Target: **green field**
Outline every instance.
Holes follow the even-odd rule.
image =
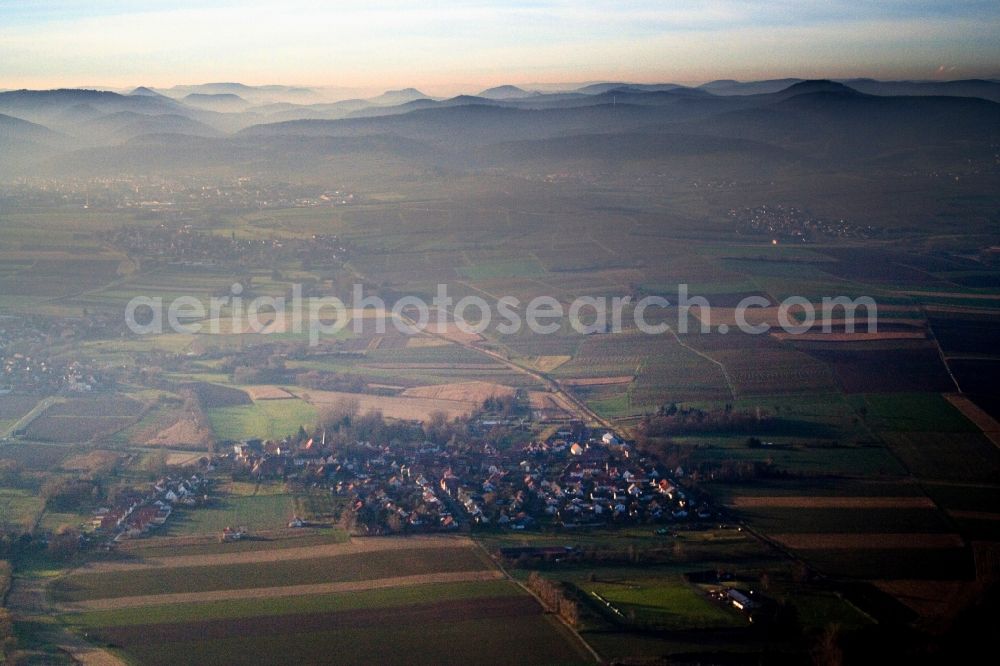
[[[8,488],[0,488],[0,525],[7,525],[21,529],[30,529],[44,508],[44,500],[35,493],[24,490]]]
[[[652,625],[664,629],[703,629],[742,626],[746,626],[746,619],[731,609],[709,601],[704,592],[682,580],[657,579],[647,580],[639,578],[611,583],[597,582],[582,586],[588,593],[600,595],[629,617],[634,617],[637,623]]]
[[[318,414],[316,409],[304,401],[296,398],[278,400],[262,400],[250,405],[211,408],[206,411],[217,438],[224,440],[242,440],[254,438],[263,438],[278,439],[294,434],[301,425],[309,429],[316,423]]]
[[[809,448],[803,447],[750,449],[745,447],[745,437],[731,439],[728,446],[722,447],[709,445],[704,447],[696,446],[692,451],[692,461],[697,462],[755,461],[771,463],[776,469],[798,474],[820,476],[829,475],[862,476],[899,475],[904,473],[904,468],[888,449],[880,446],[825,448]]]
[[[340,593],[241,600],[232,600],[143,607],[141,614],[132,609],[70,613],[64,615],[62,620],[74,626],[87,629],[219,619],[247,618],[354,610],[377,607],[386,608],[422,603],[489,597],[518,596],[524,594],[521,589],[508,580],[438,583]]]
[[[186,555],[202,555],[225,554],[237,552],[256,552],[286,549],[347,542],[348,534],[339,528],[310,528],[299,532],[292,536],[283,533],[280,537],[247,539],[234,542],[219,542],[216,534],[207,535],[200,541],[179,545],[169,540],[150,539],[133,541],[128,546],[127,553],[139,557],[168,557]]]
[[[67,601],[124,596],[264,587],[363,580],[451,571],[472,571],[490,568],[491,564],[478,549],[466,548],[389,550],[376,552],[261,563],[172,568],[164,570],[146,569],[124,572],[73,575],[55,582],[52,592],[56,598]]]
[[[601,416],[607,418],[618,418],[629,415],[632,411],[628,394],[619,394],[614,396],[595,399],[588,399],[586,402],[588,406]]]
[[[123,652],[140,663],[153,665],[200,664],[231,664],[235,653],[252,654],[255,663],[348,664],[368,663],[391,664],[420,664],[467,663],[484,660],[492,664],[528,665],[593,663],[571,641],[563,628],[544,616],[504,617],[501,624],[494,619],[451,619],[428,626],[422,623],[414,625],[393,616],[391,609],[379,625],[355,629],[339,628],[334,630],[281,634],[259,632],[236,637],[172,642],[144,641],[141,628],[132,634],[133,645]]]
[[[285,527],[295,512],[294,497],[290,494],[260,494],[258,495],[224,495],[213,499],[211,505],[197,508],[183,508],[173,515],[167,525],[170,535],[220,533],[226,527],[236,527],[244,526],[253,531],[270,530]]]
[[[996,481],[1000,472],[1000,451],[985,436],[977,432],[882,432],[882,437],[911,473],[921,479],[947,479],[971,481]]]
[[[939,394],[927,393],[906,393],[902,394],[869,394],[851,397],[858,408],[867,407],[866,419],[874,429],[900,432],[921,431],[959,433],[978,432],[977,428],[970,422],[953,406]]]
[[[584,651],[566,629],[541,613],[541,609],[519,588],[506,580],[476,582],[429,584],[348,593],[146,607],[139,613],[132,610],[67,613],[60,618],[67,626],[96,640],[114,644],[123,657],[143,663],[232,663],[228,652],[236,645],[251,641],[255,661],[262,663],[358,663],[376,659],[381,663],[434,663],[488,659],[491,663],[557,664],[586,663]],[[314,624],[318,615],[328,626],[299,630],[302,624]],[[260,628],[248,637],[245,628],[248,622]],[[517,641],[507,640],[516,631]]]

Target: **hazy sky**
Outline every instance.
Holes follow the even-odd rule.
[[[132,2],[113,0],[15,2],[0,0],[0,88],[96,85],[121,86],[230,81],[380,88],[414,85],[439,94],[505,83],[560,82],[605,80],[699,82],[717,78],[763,78],[787,76],[856,76],[925,78],[1000,77],[1000,3],[996,0],[882,0],[877,2],[833,0],[697,1],[534,0],[453,2],[445,0],[345,2],[231,2],[227,0]]]

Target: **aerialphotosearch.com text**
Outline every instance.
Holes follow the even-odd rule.
[[[521,333],[525,327],[534,334],[545,335],[572,331],[582,335],[634,331],[656,336],[672,329],[678,333],[730,333],[732,326],[726,323],[712,327],[712,306],[708,297],[690,295],[687,283],[678,285],[675,299],[659,295],[602,297],[582,296],[567,302],[545,294],[525,301],[508,295],[490,301],[478,295],[466,295],[456,300],[448,294],[448,284],[438,284],[435,296],[429,300],[409,294],[387,302],[378,295],[366,294],[363,284],[354,284],[349,304],[335,296],[303,296],[302,284],[293,285],[288,296],[246,295],[242,285],[236,282],[226,294],[205,299],[185,295],[168,300],[158,296],[136,296],[128,302],[125,311],[126,326],[135,334],[148,335],[168,332],[189,334],[230,332],[307,334],[310,346],[342,334],[347,327],[356,336],[372,330],[381,335],[390,324],[403,334],[439,331],[450,325],[467,334],[479,334],[489,330],[505,336]],[[769,320],[786,333],[795,334],[819,330],[831,332],[835,324],[852,333],[859,321],[866,332],[877,332],[877,303],[870,297],[833,296],[814,299],[791,295],[776,304],[762,295],[750,295],[742,299],[726,318],[742,333],[754,335],[766,334],[776,327],[750,315],[756,309],[769,308]]]

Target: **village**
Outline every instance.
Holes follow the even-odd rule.
[[[481,441],[458,449],[427,442],[404,445],[359,442],[335,449],[311,438],[302,444],[255,440],[237,443],[218,465],[231,465],[235,475],[242,474],[254,480],[285,479],[327,489],[335,496],[346,499],[356,518],[356,528],[370,535],[415,531],[490,529],[522,530],[646,524],[715,519],[716,513],[703,499],[690,496],[682,487],[685,471],[679,467],[672,471],[636,453],[633,446],[610,431],[594,430],[575,422],[541,441],[532,441],[501,450]]]
[[[256,180],[246,176],[219,179],[208,183],[199,178],[148,176],[118,174],[110,176],[73,179],[19,178],[0,189],[0,205],[15,206],[56,206],[77,209],[129,210],[170,219],[187,219],[198,212],[222,209],[263,210],[275,208],[308,208],[344,206],[356,203],[357,195],[353,192],[332,187],[318,187]]]
[[[795,206],[773,205],[774,204],[730,210],[729,215],[735,222],[737,233],[748,235],[762,235],[805,243],[822,238],[870,238],[876,235],[874,227],[858,225],[844,220],[832,220],[813,215]]]
[[[306,238],[277,238],[261,239],[229,237],[199,231],[182,219],[169,224],[164,223],[151,228],[132,225],[106,232],[101,236],[108,244],[130,255],[186,266],[216,266],[221,265],[240,266],[257,264],[274,265],[282,261],[297,260],[305,265],[320,264],[343,259],[347,252],[346,242],[331,234],[313,234]]]

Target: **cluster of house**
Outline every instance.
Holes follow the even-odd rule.
[[[120,541],[145,535],[151,530],[167,522],[176,506],[194,506],[207,497],[208,483],[205,477],[195,474],[188,478],[178,479],[169,477],[161,478],[148,490],[144,492],[137,489],[128,489],[117,494],[114,504],[96,509],[92,522],[93,529],[113,541]]]
[[[578,527],[611,523],[648,523],[713,518],[713,508],[681,487],[684,469],[669,470],[639,455],[613,432],[592,430],[577,423],[543,441],[535,441],[500,451],[484,442],[456,449],[427,442],[391,445],[362,442],[335,450],[311,439],[301,445],[253,440],[234,445],[231,461],[255,478],[294,478],[329,488],[334,494],[347,498],[360,523],[372,531],[427,530],[456,529],[470,524],[520,530],[543,526]]]
[[[356,513],[360,523],[371,533],[393,532],[403,530],[430,531],[459,529],[460,524],[450,502],[443,495],[443,490],[454,477],[447,471],[437,484],[420,472],[414,473],[413,465],[403,462],[398,465],[398,470],[387,479],[379,479],[362,472],[358,475],[353,474],[355,463],[348,461],[342,468],[341,479],[334,487],[334,493],[351,497],[351,509]],[[380,455],[373,460],[373,467],[386,465],[392,470],[395,466]]]
[[[709,505],[689,496],[676,480],[684,477],[684,469],[667,470],[652,462],[635,456],[632,447],[611,432],[598,433],[578,429],[562,431],[544,442],[534,442],[489,464],[486,479],[460,488],[457,496],[475,523],[496,525],[516,530],[525,529],[539,523],[569,527],[578,527],[608,523],[649,523],[693,518],[710,519],[713,515]]]
[[[294,447],[286,441],[253,439],[234,444],[232,457],[237,466],[242,468],[255,478],[273,478],[286,476],[287,471],[293,460]]]
[[[784,237],[803,242],[819,237],[858,238],[868,238],[876,234],[873,227],[854,224],[843,220],[831,220],[812,215],[794,206],[772,205],[762,205],[757,207],[729,210],[729,216],[733,218],[740,233],[768,235],[772,237]]]
[[[256,239],[229,237],[202,232],[190,224],[173,225],[161,224],[157,226],[126,226],[102,233],[102,239],[129,254],[158,258],[185,265],[211,265],[237,263],[248,264],[255,262],[266,264],[297,259],[316,263],[341,258],[347,253],[346,242],[335,235],[325,234],[314,234],[306,238],[289,237],[285,238]]]
[[[63,389],[73,392],[87,392],[97,388],[106,388],[108,381],[96,372],[77,361],[66,363],[53,362],[46,358],[18,353],[13,353],[6,357],[0,348],[0,386],[21,391],[48,391],[55,392]]]

